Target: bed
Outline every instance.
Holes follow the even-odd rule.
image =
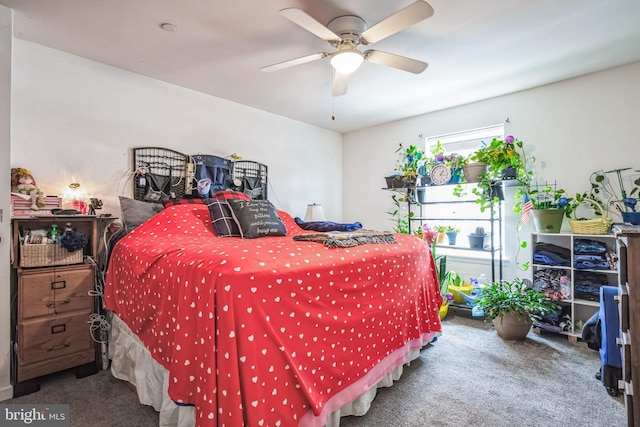
[[[433,261],[426,243],[411,235],[394,235],[398,243],[374,243],[334,249],[318,242],[294,240],[305,233],[286,212],[276,211],[285,229],[284,235],[255,238],[220,237],[212,223],[211,211],[205,204],[185,203],[166,207],[122,238],[112,249],[104,287],[105,308],[114,315],[112,337],[109,348],[114,376],[134,383],[142,403],[153,405],[160,413],[160,425],[233,426],[310,426],[339,425],[339,416],[365,413],[378,385],[389,385],[401,374],[403,365],[418,355],[419,350],[441,332],[439,309],[441,299]]]

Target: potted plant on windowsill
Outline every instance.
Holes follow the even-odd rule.
[[[524,340],[534,322],[540,321],[544,316],[557,311],[558,305],[554,303],[546,296],[525,285],[521,279],[516,278],[512,281],[495,282],[486,287],[475,303],[484,309],[485,321],[492,321],[499,336],[506,340]]]
[[[505,179],[514,179],[526,184],[531,181],[531,173],[527,169],[527,162],[534,162],[533,158],[528,159],[524,152],[523,143],[510,135],[503,140],[495,138],[487,145],[477,150],[471,157],[470,161],[483,163],[487,165],[486,171],[480,175],[477,187],[472,189],[472,193],[477,196],[476,203],[478,203],[480,210],[484,211],[495,203],[501,200],[501,186],[497,185],[498,182]]]

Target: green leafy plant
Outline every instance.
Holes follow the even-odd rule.
[[[534,209],[544,210],[545,209],[564,209],[568,216],[572,199],[571,197],[567,197],[566,191],[555,184],[547,184],[540,186],[524,186],[516,189],[516,203],[513,211],[520,215],[525,202],[525,196],[528,195]]]
[[[525,285],[521,279],[515,278],[512,282],[506,281],[493,283],[486,287],[475,303],[479,305],[483,308],[486,321],[503,316],[508,313],[517,313],[521,315],[526,316],[533,321],[539,321],[548,314],[557,311],[559,306],[551,301],[546,295],[540,293]]]
[[[393,210],[386,212],[391,216],[391,220],[395,223],[393,228],[396,233],[409,234],[410,227],[409,224],[410,220],[413,218],[414,214],[412,211],[403,209],[404,205],[407,201],[407,197],[399,194],[392,194],[392,199],[394,206]]]
[[[599,170],[592,173],[590,177],[590,183],[591,187],[589,192],[588,197],[601,203],[608,211],[612,208],[620,212],[636,212],[637,198],[640,193],[640,177],[632,181],[632,186],[628,193],[624,183],[624,179],[623,172],[632,168],[626,168],[624,169],[617,169],[606,172]],[[606,175],[615,173],[615,178],[611,179]]]
[[[449,225],[439,225],[433,227],[433,230],[439,232],[439,233],[456,232],[460,232],[460,229]]]
[[[487,145],[479,149],[471,156],[470,160],[487,164],[487,171],[481,175],[477,187],[473,188],[472,192],[476,197],[476,201],[481,212],[493,207],[495,203],[499,202],[499,189],[495,186],[497,182],[503,179],[503,173],[509,168],[513,168],[515,175],[514,179],[518,181],[521,185],[528,185],[532,179],[532,170],[531,165],[535,162],[535,158],[526,156],[523,142],[510,135],[503,140],[495,138]],[[456,191],[461,194],[460,190]]]
[[[417,177],[418,173],[418,169],[425,160],[425,156],[424,152],[414,145],[410,145],[406,148],[401,142],[395,153],[399,156],[396,162],[395,170],[396,174],[405,177]]]

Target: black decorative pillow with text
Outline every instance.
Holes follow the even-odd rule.
[[[218,236],[225,237],[241,237],[240,231],[236,222],[232,214],[231,209],[227,201],[221,200],[208,199],[204,199],[209,209],[213,225]]]
[[[234,219],[238,226],[240,233],[243,238],[257,238],[267,236],[285,236],[287,231],[286,228],[273,205],[267,200],[253,200],[249,201],[243,200],[233,199],[227,201]]]

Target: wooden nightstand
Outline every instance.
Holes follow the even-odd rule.
[[[95,288],[96,268],[95,260],[98,242],[98,218],[86,216],[70,216],[58,217],[49,216],[34,218],[12,218],[13,256],[12,263],[16,285],[12,292],[15,297],[12,307],[13,315],[13,369],[14,397],[30,393],[39,390],[38,377],[70,368],[76,368],[76,377],[83,377],[98,372],[96,353],[97,346],[90,333],[90,316],[97,310],[95,298],[89,293]],[[51,224],[57,224],[59,229],[63,230],[68,222],[72,228],[88,237],[88,242],[81,257],[77,256],[72,265],[47,265],[26,267],[21,253],[20,236],[27,229],[51,229]],[[59,259],[53,259],[53,264],[64,262]]]

